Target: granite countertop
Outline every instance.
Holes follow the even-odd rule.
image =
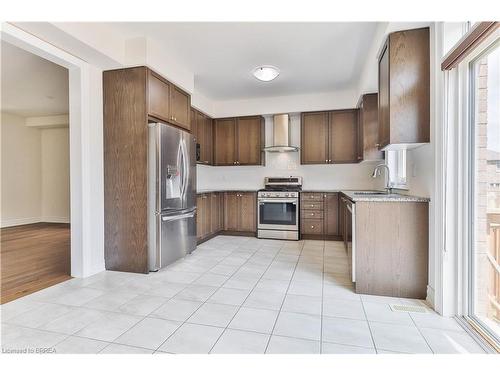
[[[348,197],[351,201],[356,202],[394,202],[392,201],[401,202],[429,202],[430,198],[414,196],[407,195],[394,193],[390,194],[355,194],[361,192],[372,192],[376,193],[377,191],[370,190],[364,191],[357,190],[355,191],[348,191],[344,190],[340,192]]]
[[[305,193],[337,193],[341,191],[337,189],[336,189],[304,189],[300,192]]]
[[[244,189],[205,189],[197,190],[196,194],[204,194],[216,192],[256,192],[261,189],[246,189],[242,188]]]

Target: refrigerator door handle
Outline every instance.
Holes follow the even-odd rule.
[[[185,199],[186,192],[187,190],[187,186],[189,178],[189,169],[187,163],[189,155],[187,153],[187,148],[185,143],[184,136],[181,140],[180,144],[182,155],[182,185],[181,196],[184,201]]]
[[[194,217],[196,213],[196,209],[192,211],[184,214],[169,216],[162,216],[161,221],[162,219],[162,222],[174,221],[183,219],[188,218]]]

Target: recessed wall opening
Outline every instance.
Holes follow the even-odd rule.
[[[71,274],[70,195],[69,118],[69,86],[68,69],[6,42],[2,41],[1,71],[2,79],[1,118],[1,285],[1,304],[69,279]]]

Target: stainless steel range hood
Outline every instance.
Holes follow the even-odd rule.
[[[288,114],[278,114],[273,116],[273,142],[272,146],[266,147],[265,146],[264,150],[270,152],[296,152],[300,149],[298,147],[290,145],[290,119]]]

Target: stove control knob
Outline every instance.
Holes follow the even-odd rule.
[[[285,197],[289,197],[289,193],[285,193]]]

